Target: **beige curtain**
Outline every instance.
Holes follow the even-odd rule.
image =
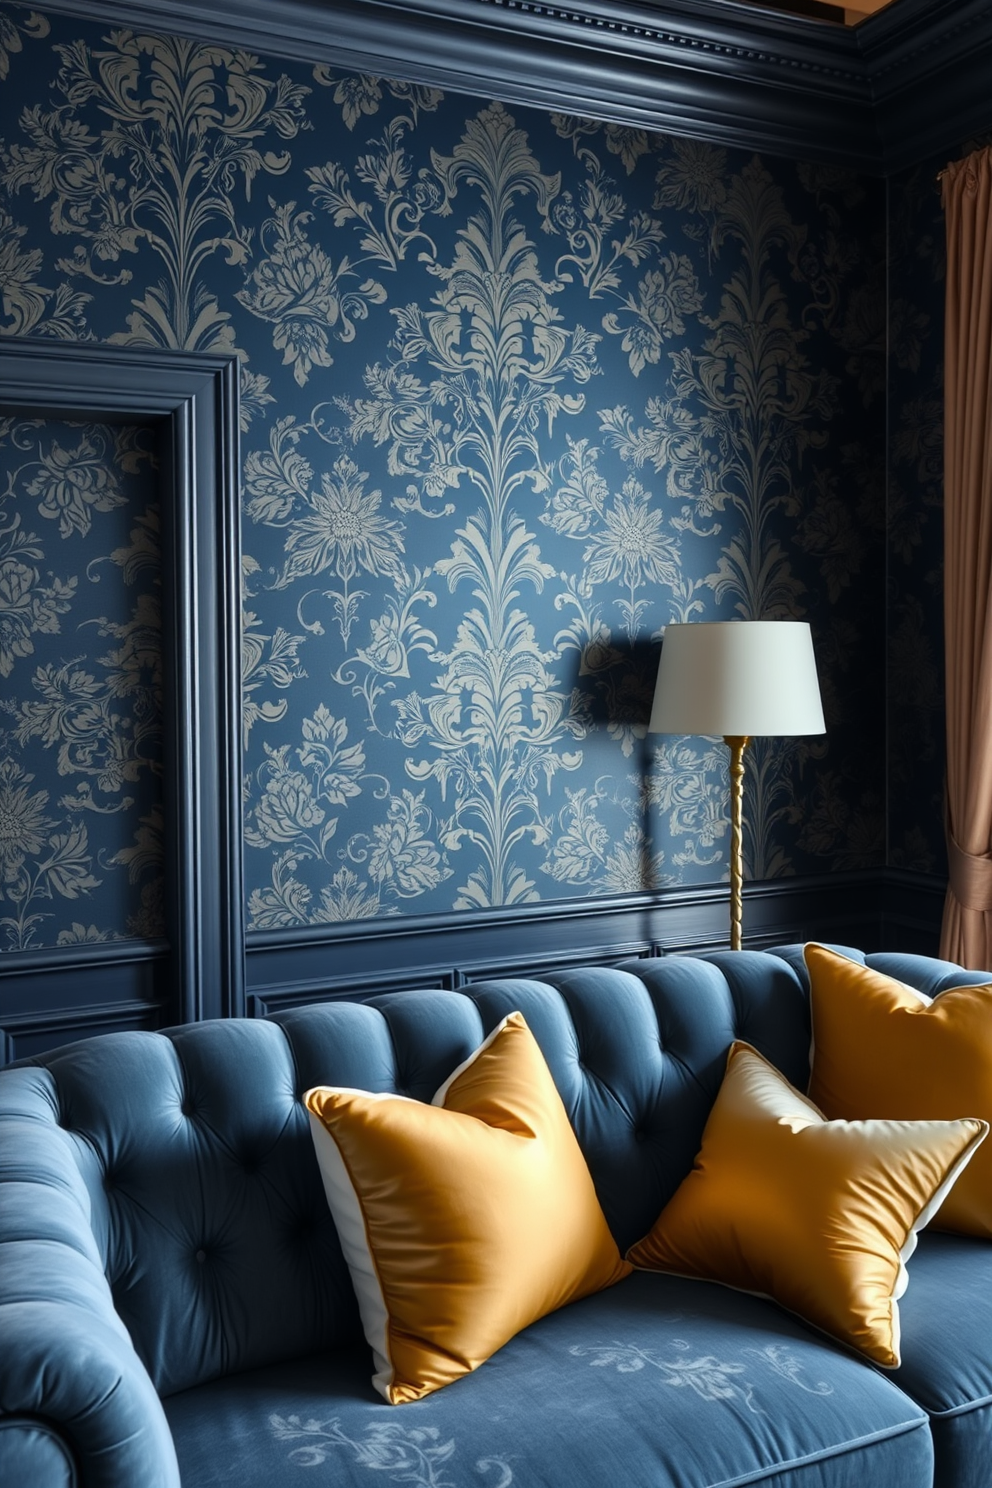
[[[941,176],[947,240],[945,353],[944,592],[947,726],[947,840],[950,882],[945,904],[940,954],[971,968],[992,968],[992,523],[992,159],[992,148],[985,148],[949,166]]]

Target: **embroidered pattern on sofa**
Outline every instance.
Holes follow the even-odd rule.
[[[326,1421],[271,1414],[268,1423],[277,1440],[303,1442],[288,1453],[291,1460],[304,1468],[320,1466],[341,1446],[351,1451],[356,1462],[372,1471],[384,1473],[389,1480],[415,1485],[419,1488],[462,1488],[462,1482],[446,1473],[445,1466],[456,1453],[456,1440],[440,1441],[440,1430],[435,1427],[420,1427],[407,1430],[395,1422],[378,1422],[367,1427],[363,1440],[357,1441],[343,1431],[337,1418]],[[506,1461],[498,1457],[484,1457],[475,1462],[472,1481],[480,1488],[510,1488],[514,1473]]]
[[[834,1393],[833,1387],[827,1381],[818,1381],[815,1386],[807,1384],[799,1378],[799,1372],[804,1366],[787,1350],[777,1345],[768,1344],[763,1349],[745,1348],[742,1353],[752,1356],[766,1364],[778,1374],[789,1381],[808,1394],[821,1395],[829,1395]]]
[[[618,1373],[633,1373],[649,1367],[661,1372],[664,1384],[677,1388],[689,1387],[703,1400],[712,1401],[739,1398],[753,1414],[766,1414],[753,1400],[758,1386],[746,1378],[746,1364],[721,1361],[712,1354],[672,1361],[660,1358],[655,1350],[615,1341],[607,1345],[572,1345],[569,1351],[574,1357],[594,1356],[588,1359],[592,1367],[615,1367]],[[808,1394],[831,1395],[834,1388],[823,1380],[810,1386],[798,1377],[803,1365],[787,1350],[777,1345],[769,1345],[762,1349],[746,1348],[742,1351],[770,1368],[777,1374]],[[692,1346],[683,1339],[671,1339],[671,1347],[687,1356]]]

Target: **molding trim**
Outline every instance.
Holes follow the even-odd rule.
[[[659,894],[529,905],[497,912],[372,921],[309,929],[292,934],[254,933],[249,937],[247,1015],[257,1017],[329,999],[362,1000],[385,993],[423,988],[456,989],[485,978],[539,976],[571,966],[610,965],[633,958],[727,950],[730,894],[726,885],[704,885]],[[6,1010],[0,1029],[0,1061],[28,1057],[69,1041],[113,1029],[157,1029],[180,1020],[169,987],[167,947],[138,941],[0,955],[0,998]],[[872,871],[745,884],[745,949],[756,949],[815,938],[872,950],[895,949],[935,955],[946,882],[901,869]]]
[[[221,42],[304,63],[326,63],[343,71],[368,72],[521,105],[565,112],[804,159],[822,159],[876,173],[901,169],[992,123],[987,83],[992,55],[992,0],[898,0],[854,29],[723,0],[572,0],[567,5],[547,0],[86,0],[57,0],[47,9],[81,18]]]
[[[165,769],[168,986],[154,1001],[168,1023],[244,1013],[240,680],[239,375],[236,357],[0,338],[0,408],[29,415],[150,423],[161,425],[165,698]],[[5,1026],[34,1019],[40,977],[61,983],[60,1004],[68,1024],[75,1026],[77,1001],[87,1000],[80,974],[161,959],[161,947],[127,942],[0,955]],[[109,1000],[99,1015],[113,1021],[116,1007]],[[124,1006],[133,1010],[133,991],[124,991]]]
[[[99,969],[105,975],[112,966],[140,964],[162,960],[168,956],[169,948],[167,941],[124,940],[114,942],[78,943],[35,950],[0,952],[0,988],[6,981],[29,977],[46,976],[66,978],[85,971]]]
[[[576,0],[564,6],[531,0],[237,0],[58,0],[47,9],[100,21],[221,42],[308,64],[323,63],[346,72],[371,73],[522,106],[530,106],[801,158],[825,158],[858,166],[879,161],[870,87],[854,34],[847,28],[713,0],[669,0],[656,6],[641,0]]]
[[[167,1025],[167,1020],[150,1019],[148,1001],[138,998],[130,1000],[121,1000],[110,1005],[101,1002],[79,1007],[70,1012],[59,1010],[9,1017],[0,1031],[0,1063],[7,1064],[47,1052],[66,1043],[104,1033],[153,1029]]]
[[[175,1020],[174,1003],[168,992],[168,943],[132,940],[0,954],[0,1004],[3,1008],[0,1032],[0,1064],[33,1055],[63,1043],[113,1029],[128,1028],[157,1029]]]
[[[569,965],[608,965],[634,957],[700,953],[727,949],[729,926],[729,888],[722,884],[605,899],[570,900],[491,912],[371,921],[286,932],[250,932],[247,949],[248,1011],[252,1017],[304,1003],[341,998],[362,1000],[383,992],[421,987],[459,987],[484,978],[537,975]],[[882,870],[775,880],[744,884],[744,948],[754,950],[786,942],[820,939],[871,950],[891,948],[936,954],[945,881],[901,870]]]
[[[864,23],[862,43],[872,82],[883,159],[890,171],[911,166],[944,151],[955,151],[971,135],[992,130],[992,99],[988,83],[992,72],[992,4],[987,0],[901,0]]]

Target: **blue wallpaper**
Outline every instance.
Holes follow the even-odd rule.
[[[149,429],[65,424],[0,417],[0,878],[0,946],[14,950],[162,934],[161,677],[161,578],[157,505],[149,497],[149,471],[154,465],[154,434]]]
[[[718,880],[727,875],[726,761],[723,746],[700,738],[646,741],[645,728],[662,629],[670,620],[794,616],[812,621],[830,732],[825,739],[757,741],[747,787],[747,870],[756,877],[879,865],[885,852],[884,192],[877,182],[843,172],[250,55],[0,6],[0,40],[18,61],[0,68],[0,272],[3,333],[236,352],[243,368],[245,836],[249,925],[268,928],[504,905]],[[121,813],[88,812],[89,854],[106,864],[130,850],[135,824]],[[60,538],[58,581],[81,585],[92,562],[77,529]],[[52,902],[47,938],[90,912]],[[23,828],[42,854],[64,825]],[[122,909],[99,933],[126,933],[135,911]],[[59,656],[79,654],[60,617]],[[36,657],[16,703],[29,700]]]

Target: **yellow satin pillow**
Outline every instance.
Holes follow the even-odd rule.
[[[398,1096],[319,1086],[304,1095],[326,1192],[358,1298],[364,1330],[377,1364],[373,1384],[391,1405],[418,1399],[478,1367],[521,1329],[551,1311],[612,1284],[630,1273],[607,1226],[587,1166],[546,1063],[521,1013],[511,1013],[438,1091],[431,1105]]]
[[[718,1281],[741,1290],[766,1295],[884,1367],[899,1367],[899,1299],[908,1281],[905,1263],[916,1246],[916,1234],[989,1130],[985,1122],[974,1119],[944,1122],[829,1121],[753,1048],[738,1041],[731,1048],[724,1080],[707,1122],[696,1163],[646,1237],[628,1251],[628,1260],[638,1267]]]
[[[952,988],[933,1000],[895,980],[824,947],[810,943],[804,951],[810,977],[814,1051],[809,1096],[830,1118],[946,1119],[971,1115],[992,1121],[992,985]],[[992,1144],[987,1144],[952,1189],[934,1219],[935,1227],[992,1239]]]

